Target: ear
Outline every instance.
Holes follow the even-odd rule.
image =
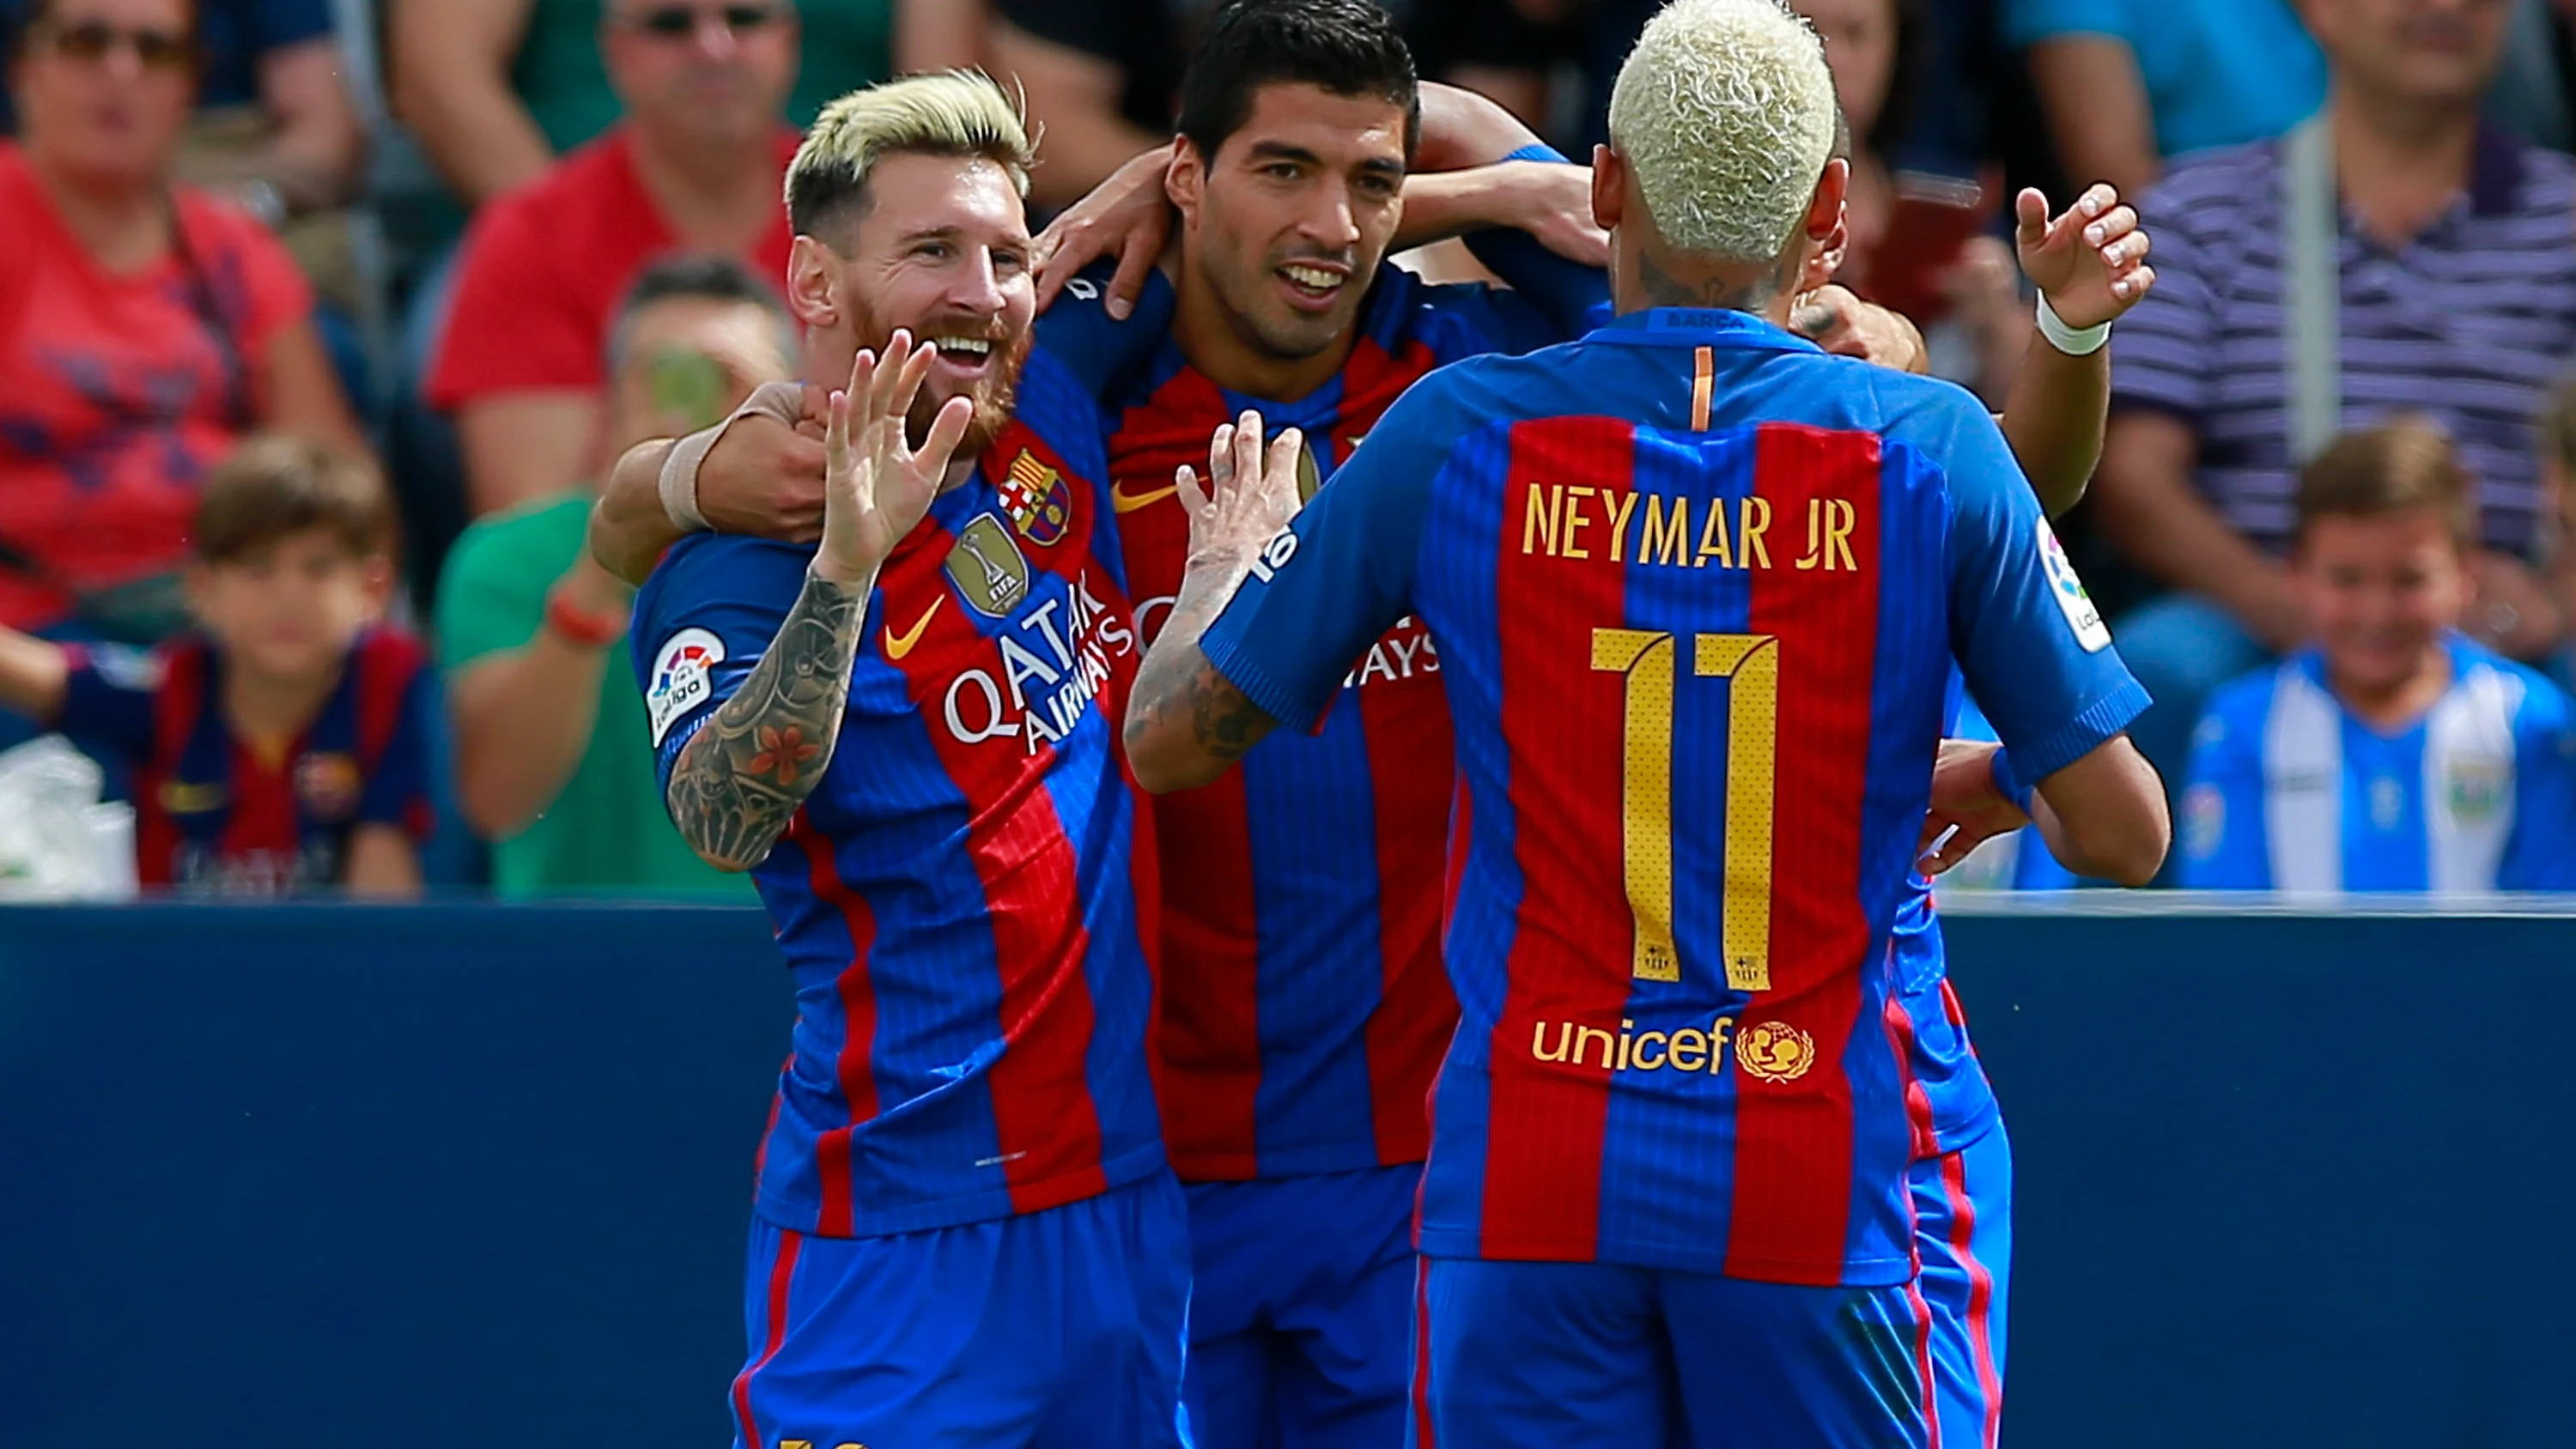
[[[1180,212],[1185,228],[1195,229],[1204,195],[1206,165],[1195,144],[1185,136],[1176,139],[1165,175],[1165,189],[1170,202]]]
[[[1821,247],[1838,248],[1842,243],[1838,239],[1845,230],[1844,216],[1850,177],[1850,166],[1846,160],[1836,158],[1828,161],[1816,186],[1804,228],[1805,235]]]
[[[1596,224],[1606,230],[1614,230],[1619,226],[1623,215],[1626,172],[1624,159],[1608,145],[1595,144],[1592,160],[1591,206]]]
[[[829,247],[811,236],[797,235],[793,241],[788,276],[788,303],[799,324],[806,329],[827,329],[839,323],[838,291],[840,280],[840,258]]]
[[[1829,236],[1819,245],[1809,237],[1804,246],[1805,255],[1798,284],[1800,293],[1811,292],[1833,282],[1848,253],[1848,227],[1846,218],[1838,216],[1835,226]]]

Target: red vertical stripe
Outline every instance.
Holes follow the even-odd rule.
[[[1870,933],[1860,900],[1861,835],[1876,666],[1880,563],[1879,442],[1873,436],[1770,424],[1758,430],[1754,491],[1771,504],[1770,568],[1753,570],[1750,631],[1780,640],[1770,943],[1771,990],[1747,1006],[1747,1022],[1781,1021],[1813,1039],[1814,1066],[1795,1080],[1770,1083],[1739,1072],[1736,1157],[1726,1272],[1732,1275],[1824,1285],[1841,1281],[1851,1206],[1854,1142],[1852,1085],[1843,1062],[1860,1023],[1861,979]],[[1843,499],[1851,511],[1850,570],[1825,553],[1807,570],[1796,565],[1810,553],[1810,505]]]
[[[1411,678],[1371,683],[1356,691],[1372,785],[1381,971],[1379,1001],[1364,1027],[1364,1047],[1371,1085],[1374,1136],[1380,1165],[1420,1162],[1428,1151],[1427,1093],[1459,1014],[1439,947],[1444,904],[1446,804],[1453,791],[1453,741],[1446,697],[1436,675],[1422,672]],[[1427,631],[1417,622],[1396,632],[1420,637],[1417,660],[1427,663],[1432,646]]]
[[[832,841],[815,829],[801,808],[791,820],[787,839],[806,856],[810,888],[820,904],[841,914],[852,943],[852,954],[834,982],[844,1021],[842,1041],[833,1063],[834,1076],[847,1107],[849,1123],[820,1133],[815,1150],[820,1189],[817,1235],[847,1238],[853,1231],[851,1139],[857,1126],[873,1120],[880,1106],[871,1066],[877,1016],[869,967],[875,929],[872,908],[839,876]]]
[[[788,1323],[788,1299],[794,1268],[801,1251],[802,1236],[792,1231],[782,1231],[780,1246],[771,1271],[765,1296],[766,1326],[763,1345],[751,1362],[736,1376],[731,1393],[742,1442],[751,1449],[758,1449],[765,1443],[754,1417],[751,1402],[751,1386],[754,1376],[774,1358],[783,1345]]]
[[[1161,935],[1176,977],[1164,1001],[1160,1050],[1174,1094],[1165,1101],[1167,1144],[1176,1170],[1192,1180],[1248,1180],[1257,1170],[1257,1103],[1261,1080],[1259,941],[1245,785],[1241,770],[1233,770],[1208,786],[1155,799],[1157,832],[1174,845],[1163,853],[1162,896],[1176,907],[1166,912]]]
[[[1592,668],[1592,630],[1624,619],[1624,571],[1604,560],[1564,560],[1522,551],[1524,503],[1533,484],[1629,477],[1633,471],[1633,430],[1615,419],[1577,418],[1520,424],[1513,429],[1498,548],[1497,608],[1501,690],[1501,736],[1507,743],[1515,863],[1523,883],[1508,960],[1506,997],[1490,1045],[1491,1070],[1481,1242],[1484,1257],[1588,1261],[1595,1257],[1611,1074],[1603,1063],[1539,1062],[1531,1051],[1536,1033],[1573,1023],[1616,1034],[1629,990],[1633,930],[1621,871],[1625,680]]]
[[[164,788],[175,776],[206,706],[205,647],[192,641],[164,653],[162,683],[153,700],[155,727],[151,760],[135,781],[137,820],[138,884],[148,887],[173,885],[181,834],[164,800]]]
[[[1907,1300],[1915,1317],[1916,1337],[1915,1348],[1921,1407],[1926,1429],[1925,1449],[1942,1449],[1941,1418],[1938,1405],[1938,1385],[1931,1343],[1932,1315],[1917,1278],[1906,1282]]]
[[[376,629],[363,637],[348,663],[356,675],[355,686],[358,727],[358,752],[362,773],[371,779],[401,722],[403,708],[414,680],[426,665],[418,645],[403,635]]]
[[[905,675],[910,698],[924,703],[925,735],[969,808],[964,847],[981,885],[1000,977],[1000,1026],[1005,1048],[987,1076],[1000,1158],[1015,1212],[1032,1212],[1105,1192],[1098,1110],[1090,1095],[1087,1058],[1096,1018],[1084,969],[1089,941],[1076,873],[1076,854],[1045,786],[1055,747],[1042,744],[1031,754],[1025,736],[965,743],[937,723],[936,702],[960,669],[978,666],[1000,681],[1007,673],[998,651],[953,600],[933,613],[921,640],[895,667]],[[888,618],[906,614],[948,589],[940,568],[955,540],[942,529],[927,525],[908,538],[891,571]],[[1059,543],[1043,551],[1026,549],[1033,570],[1056,558],[1080,561],[1090,556],[1090,509],[1084,508]]]
[[[1951,1248],[1966,1271],[1971,1285],[1966,1324],[1983,1410],[1980,1449],[1993,1449],[1998,1440],[2004,1386],[1992,1352],[1991,1313],[1994,1285],[1992,1273],[1975,1255],[1973,1243],[1978,1211],[1966,1188],[1964,1154],[1956,1152],[1941,1157],[1941,1176],[1946,1200],[1951,1210]]]
[[[1939,1154],[1937,1129],[1930,1097],[1913,1070],[1917,1040],[1913,1019],[1902,1005],[1891,968],[1889,988],[1883,1002],[1882,1021],[1903,1084],[1912,1156],[1921,1160]],[[1889,953],[1892,962],[1894,948],[1891,942]]]

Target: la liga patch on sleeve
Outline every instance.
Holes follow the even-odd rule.
[[[2088,652],[2098,652],[2110,644],[2112,636],[2062,546],[2045,518],[2037,524],[2039,549],[2050,592],[2082,648]]]
[[[679,720],[712,697],[712,668],[727,656],[722,639],[707,629],[692,627],[677,631],[657,651],[646,697],[653,746],[658,750]]]

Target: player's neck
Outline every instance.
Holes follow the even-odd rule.
[[[1356,342],[1356,329],[1346,330],[1326,350],[1307,357],[1280,358],[1260,348],[1246,333],[1245,328],[1185,255],[1181,262],[1172,332],[1191,367],[1226,390],[1283,405],[1300,401],[1329,383],[1345,366]]]
[[[285,677],[262,674],[229,661],[224,673],[221,706],[231,734],[258,759],[274,769],[311,725],[340,683],[342,669],[336,667],[319,676]]]
[[[1686,308],[1744,312],[1785,328],[1794,299],[1791,288],[1782,285],[1780,269],[1776,264],[1707,262],[1678,253],[1650,241],[1616,255],[1612,281],[1614,311],[1622,315],[1654,308]]]
[[[2330,660],[2327,667],[2329,685],[2346,711],[2373,729],[2387,734],[2408,727],[2428,713],[2453,683],[2454,670],[2447,650],[2437,643],[2430,647],[2421,668],[2397,684],[2364,689],[2335,671]]]

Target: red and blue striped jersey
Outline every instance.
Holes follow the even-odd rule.
[[[134,768],[138,882],[191,894],[273,896],[340,884],[350,835],[360,824],[392,825],[420,842],[430,833],[428,712],[437,707],[433,679],[419,645],[402,633],[371,628],[352,643],[334,689],[309,724],[276,760],[266,760],[233,732],[223,706],[223,656],[203,636],[184,636],[145,658],[74,647],[57,729],[113,746]]]
[[[1427,1095],[1457,1015],[1438,957],[1442,870],[1453,790],[1449,720],[1436,650],[1420,622],[1406,619],[1352,655],[1339,702],[1314,735],[1275,742],[1214,785],[1154,800],[1164,877],[1161,1061],[1167,1146],[1186,1180],[1230,1180],[1346,1171],[1421,1161],[1428,1147]],[[1305,431],[1304,491],[1325,487],[1400,394],[1436,366],[1493,351],[1520,352],[1566,340],[1572,319],[1526,295],[1479,286],[1432,286],[1389,264],[1374,278],[1345,367],[1321,389],[1289,404],[1232,392],[1192,367],[1169,331],[1170,289],[1158,276],[1136,315],[1162,338],[1149,359],[1104,390],[1114,502],[1141,626],[1149,644],[1179,592],[1189,547],[1187,513],[1175,496],[1174,471],[1185,463],[1204,472],[1210,434],[1250,407],[1271,427]],[[1097,357],[1135,346],[1136,322],[1121,330],[1101,320],[1098,300],[1076,293],[1050,310],[1046,336]],[[1599,277],[1517,238],[1525,271],[1552,272],[1550,298],[1599,292]]]
[[[1669,310],[1627,316],[1577,342],[1519,358],[1478,358],[1434,373],[1391,410],[1341,477],[1272,542],[1203,644],[1214,666],[1284,724],[1303,725],[1331,700],[1351,654],[1397,616],[1422,618],[1440,649],[1462,792],[1446,957],[1463,1016],[1437,1086],[1419,1244],[1432,1256],[1615,1262],[1792,1283],[1892,1284],[1915,1271],[1905,1175],[1919,1144],[1911,1050],[1896,1029],[1891,933],[1911,883],[1953,655],[2025,771],[2043,777],[2113,737],[2143,705],[1990,417],[1959,388],[1838,358],[1744,314]]]
[[[796,984],[799,1017],[758,1169],[757,1211],[780,1227],[832,1237],[888,1235],[1042,1210],[1141,1179],[1164,1164],[1148,1062],[1154,980],[1141,921],[1152,918],[1150,827],[1140,820],[1115,733],[1138,652],[1107,500],[1097,406],[1062,364],[1040,350],[1022,374],[1016,415],[967,482],[942,494],[881,570],[829,765],[782,840],[753,874]],[[634,654],[664,785],[683,746],[757,666],[801,589],[813,549],[747,538],[698,536],[674,549],[637,597]],[[762,740],[786,759],[814,754],[810,741]]]

